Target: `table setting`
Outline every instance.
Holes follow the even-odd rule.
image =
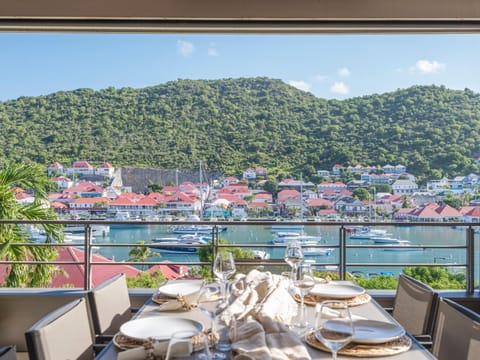
[[[401,326],[380,308],[362,288],[352,282],[332,280],[320,277],[318,272],[314,273],[310,263],[304,261],[297,246],[296,259],[289,259],[292,270],[289,274],[278,275],[255,269],[245,274],[237,273],[232,280],[232,260],[227,256],[225,273],[220,273],[222,265],[217,270],[217,280],[170,280],[158,288],[144,317],[137,318],[123,324],[119,332],[114,338],[114,343],[119,351],[117,359],[123,360],[152,359],[222,359],[246,360],[250,359],[307,360],[341,356],[363,358],[389,356],[406,353],[412,348],[412,340]],[[419,358],[430,358],[421,352]],[[401,355],[398,359],[410,359]]]

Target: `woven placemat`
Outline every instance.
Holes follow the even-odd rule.
[[[389,356],[405,352],[411,348],[412,340],[406,335],[405,335],[394,340],[388,342],[377,344],[360,344],[352,342],[348,344],[337,352],[338,354],[355,357],[374,357]],[[326,347],[315,337],[314,332],[310,332],[305,338],[306,343],[310,346],[321,351],[330,352],[330,350]]]
[[[116,347],[121,350],[126,350],[138,347],[143,346],[147,340],[140,340],[129,337],[124,335],[118,332],[113,338],[113,342]],[[208,340],[209,348],[217,343],[219,339],[219,335],[215,332],[216,333],[208,333]],[[194,336],[192,339],[193,350],[196,351],[203,349],[203,343],[199,342],[199,339]]]
[[[340,301],[345,302],[350,306],[356,306],[361,305],[367,303],[371,300],[371,295],[365,293],[349,298],[337,299],[329,297],[325,297],[317,295],[310,294],[306,294],[304,298],[304,303],[310,306],[314,306],[318,303],[328,300],[336,300]],[[295,294],[294,298],[297,302],[301,303],[301,298],[299,294]],[[335,307],[334,303],[332,307]]]

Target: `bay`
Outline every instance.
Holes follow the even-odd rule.
[[[419,251],[386,251],[382,249],[348,248],[347,253],[347,263],[359,263],[359,266],[350,266],[346,269],[351,272],[360,272],[366,275],[387,274],[399,274],[406,263],[414,263],[463,264],[466,260],[465,249],[423,249]],[[411,245],[447,245],[452,246],[465,244],[465,230],[448,227],[422,226],[380,226],[375,229],[386,229],[390,237],[410,241]],[[272,248],[263,247],[262,244],[271,244],[273,233],[270,227],[262,225],[230,225],[225,232],[220,233],[220,238],[227,240],[230,244],[250,244],[259,246],[251,249],[264,250],[270,254],[270,259],[283,259],[284,248],[280,246]],[[93,243],[110,244],[133,244],[142,240],[149,244],[153,238],[159,237],[174,236],[167,225],[138,225],[131,228],[112,226],[108,236],[95,238]],[[322,237],[319,244],[334,246],[338,245],[339,231],[339,226],[329,226],[313,225],[304,227],[307,235]],[[157,256],[153,257],[148,261],[162,261],[183,262],[198,261],[198,256],[194,254],[181,254],[163,253],[156,251]],[[129,248],[101,247],[95,251],[106,257],[118,261],[128,260],[128,254]],[[317,267],[334,267],[339,261],[339,249],[335,248],[329,256],[320,255],[307,257],[321,264]],[[347,245],[368,245],[374,242],[366,240],[351,240],[347,238]],[[365,266],[360,264],[374,263],[394,263],[400,266],[389,267],[382,265],[372,266]],[[479,264],[479,246],[476,246],[475,257],[475,263]],[[475,280],[479,279],[479,266],[475,268]],[[452,271],[464,271],[456,266],[451,266]]]

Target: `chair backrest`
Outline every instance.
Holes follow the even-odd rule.
[[[17,359],[16,354],[16,349],[15,345],[8,345],[0,347],[0,360],[15,360]]]
[[[434,289],[418,280],[404,274],[400,274],[392,315],[411,335],[431,335],[438,296]]]
[[[440,360],[454,359],[463,360],[475,360],[479,359],[480,353],[480,315],[473,311],[451,300],[442,298],[440,299],[434,328],[432,354]]]
[[[29,356],[30,360],[41,360],[92,359],[94,355],[93,347],[94,337],[92,325],[88,307],[87,299],[83,297],[67,304],[46,315],[31,327],[25,334]]]
[[[102,282],[92,289],[88,294],[95,334],[100,335],[115,335],[119,330],[120,326],[131,318],[131,306],[125,274],[120,273]]]

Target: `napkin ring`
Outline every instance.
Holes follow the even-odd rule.
[[[155,360],[154,345],[154,341],[156,341],[152,338],[148,338],[143,344],[143,345],[146,355],[145,359],[148,360]]]
[[[183,296],[179,295],[176,298],[176,299],[181,305],[182,309],[188,311],[194,308],[196,306],[188,303]]]

